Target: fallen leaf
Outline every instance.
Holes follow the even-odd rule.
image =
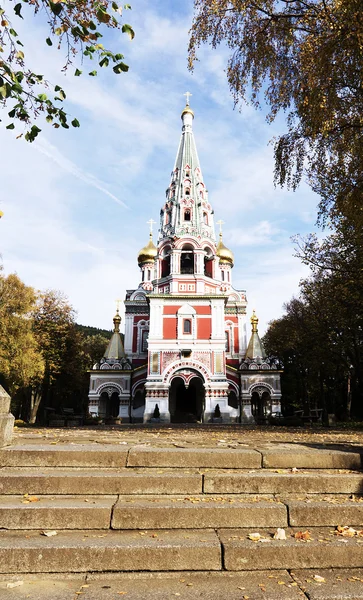
[[[273,537],[274,539],[279,540],[286,540],[286,533],[284,529],[280,528],[278,528]]]
[[[49,537],[53,537],[53,536],[57,535],[57,531],[53,530],[51,531],[42,531],[41,534],[42,535]]]
[[[309,531],[302,532],[300,531],[294,534],[294,538],[297,539],[305,540],[309,540],[311,539],[311,535]]]
[[[262,538],[261,537],[260,533],[259,533],[255,532],[257,533],[252,533],[248,534],[247,538],[253,541],[258,541]]]

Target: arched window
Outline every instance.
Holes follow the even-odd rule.
[[[225,277],[224,269],[223,271],[222,269],[221,274],[222,281],[224,281]]]
[[[181,274],[193,274],[194,272],[194,258],[193,247],[189,245],[184,245],[181,254]]]
[[[184,211],[184,220],[186,221],[190,221],[191,219],[191,211],[188,209]]]
[[[186,188],[185,190],[185,194],[186,196],[190,196],[190,188]]]
[[[203,212],[203,220],[204,224],[208,225],[208,216],[206,212]]]
[[[190,319],[184,319],[183,324],[183,333],[186,334],[190,334],[192,330],[191,321]]]

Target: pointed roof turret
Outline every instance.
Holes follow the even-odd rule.
[[[266,354],[261,340],[258,333],[258,318],[255,313],[255,310],[253,310],[253,314],[251,318],[252,330],[251,336],[245,357],[245,359],[248,358],[252,360],[258,358],[266,358]]]
[[[126,357],[120,331],[121,318],[119,314],[119,309],[117,309],[115,317],[113,318],[114,326],[114,330],[104,355],[104,359],[109,360],[116,361]]]

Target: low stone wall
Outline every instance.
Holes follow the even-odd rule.
[[[14,421],[14,416],[10,412],[10,403],[11,399],[9,395],[0,384],[0,447],[6,446],[11,444],[12,439],[13,435]]]

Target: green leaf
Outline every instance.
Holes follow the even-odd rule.
[[[17,3],[14,8],[14,11],[17,16],[21,18],[23,18],[21,14],[22,3],[21,5],[21,3]]]
[[[18,51],[15,55],[16,58],[22,60],[23,60],[25,55],[24,54],[22,51]]]
[[[126,72],[130,69],[129,68],[125,63],[122,62],[113,67],[113,71],[117,74],[121,73],[122,72]]]
[[[54,87],[55,92],[57,92],[61,90],[61,87],[59,85],[55,85],[55,89]]]
[[[12,36],[17,37],[17,35],[18,35],[14,29],[10,28],[9,31],[9,32]]]
[[[92,76],[97,76],[97,72],[98,71],[94,70],[90,72],[89,75]]]
[[[43,93],[38,95],[38,100],[42,102],[45,102],[47,99],[47,95]]]
[[[105,57],[99,62],[99,66],[102,67],[107,67],[109,64],[109,59],[106,57]]]
[[[53,121],[53,117],[51,115],[47,115],[46,120],[49,124],[51,122]]]
[[[61,27],[59,27],[55,29],[54,32],[57,36],[60,36],[61,35],[63,31]]]
[[[82,71],[77,68],[75,71],[74,75],[76,76],[80,76],[82,73]]]
[[[26,141],[33,142],[36,137],[41,130],[40,128],[39,128],[35,125],[33,125],[30,130],[30,131],[27,132],[25,136]]]
[[[124,7],[125,10],[131,10],[132,8],[130,4],[125,4]]]
[[[73,119],[71,123],[73,127],[80,127],[80,125],[79,121],[75,118],[76,119]]]
[[[52,40],[48,37],[46,40],[46,42],[48,46],[52,46]]]
[[[128,34],[130,38],[130,40],[133,40],[135,36],[135,34],[133,28],[128,24],[124,24],[122,27],[122,32]]]
[[[6,130],[7,129],[11,130],[15,128],[15,127],[14,123],[10,123],[10,124],[6,126]]]
[[[14,107],[8,114],[10,118],[14,118],[16,111],[16,110]]]

